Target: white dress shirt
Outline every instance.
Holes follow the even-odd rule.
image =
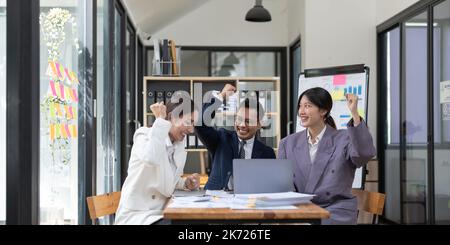
[[[320,140],[321,140],[325,132],[327,127],[325,126],[316,138],[314,144],[312,138],[309,132],[309,128],[307,131],[307,137],[308,141],[309,151],[311,162],[312,163],[314,163],[316,156]]]
[[[254,142],[255,140],[255,136],[248,140],[246,140],[246,144],[244,145],[245,159],[250,159],[252,158],[252,154]],[[227,186],[228,186],[228,189],[232,190],[234,189],[233,176],[230,176]],[[239,137],[238,139],[239,141],[238,148],[238,152],[240,151],[239,146],[242,141]]]

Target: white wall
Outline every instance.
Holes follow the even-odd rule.
[[[420,0],[376,0],[376,10],[377,16],[376,23],[377,25],[382,23],[390,18],[394,16],[408,7],[419,1]]]
[[[168,38],[176,40],[177,44],[187,46],[286,46],[287,42],[287,17],[286,0],[269,0],[263,1],[263,5],[269,10],[272,16],[272,21],[267,23],[253,23],[245,21],[245,16],[247,11],[252,8],[254,4],[254,0],[211,0],[193,11],[162,29],[156,33],[151,35],[155,38]]]

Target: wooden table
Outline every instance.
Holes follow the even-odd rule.
[[[163,213],[164,219],[169,220],[174,224],[240,224],[251,223],[255,224],[266,223],[303,223],[320,224],[322,219],[327,219],[330,215],[328,211],[312,203],[297,205],[298,209],[284,210],[235,210],[228,208],[213,208],[209,209],[195,208],[166,208]]]

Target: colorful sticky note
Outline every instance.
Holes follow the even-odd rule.
[[[69,126],[66,124],[64,124],[64,129],[66,132],[68,138],[71,138],[71,134],[69,130]]]
[[[55,137],[56,139],[60,138],[61,134],[60,133],[60,126],[61,125],[58,124],[54,125],[55,129]]]
[[[64,70],[66,78],[70,80],[71,82],[72,80],[72,79],[69,73],[69,71],[66,67]]]
[[[66,78],[65,71],[65,69],[61,64],[59,68],[60,69],[61,79],[63,82]]]
[[[50,81],[50,85],[52,96],[57,97],[57,95],[55,87],[55,82],[54,81]]]
[[[69,120],[71,119],[69,112],[68,106],[66,105],[64,105],[65,118]]]
[[[55,106],[53,102],[50,102],[49,104],[50,118],[55,118]]]
[[[78,100],[77,91],[74,89],[72,89],[73,96],[74,102],[78,102]]]
[[[70,70],[70,75],[72,79],[72,82],[78,84],[79,82],[76,76],[75,72],[71,71]]]
[[[52,124],[50,126],[50,138],[52,142],[55,138],[55,126],[56,125]]]
[[[333,85],[344,85],[346,84],[346,80],[347,76],[345,75],[335,75],[333,78]]]
[[[73,109],[73,119],[77,119],[77,110],[75,109]],[[72,108],[71,109],[72,111]]]
[[[66,101],[70,102],[74,101],[73,100],[72,96],[70,92],[70,88],[69,87],[65,87],[65,91]]]
[[[77,127],[78,126],[74,125],[69,126],[71,127],[72,136],[73,138],[77,138]]]
[[[71,106],[68,106],[69,115],[71,119],[74,119],[74,115],[73,110]]]
[[[345,100],[345,95],[343,90],[334,90],[331,94],[333,101],[336,101]]]
[[[60,104],[56,103],[54,103],[54,106],[56,110],[57,114],[57,116],[63,117],[61,116],[63,116],[62,113],[61,109]]]
[[[64,125],[61,125],[61,134],[64,139],[67,139],[68,137],[67,133],[65,129]]]
[[[59,63],[55,63],[57,75],[60,80],[64,79],[63,78],[62,73],[61,75],[60,64]]]
[[[51,77],[56,78],[58,77],[58,73],[56,67],[55,62],[51,61],[49,61],[49,66],[51,67],[53,74],[54,75]]]
[[[60,96],[62,97],[59,97],[63,100],[65,100],[65,86],[61,83],[59,84],[60,88]]]

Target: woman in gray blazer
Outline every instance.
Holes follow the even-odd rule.
[[[286,137],[280,142],[278,154],[279,159],[291,159],[294,164],[294,185],[298,192],[316,195],[312,202],[330,211],[330,218],[322,221],[322,224],[357,224],[357,200],[351,193],[352,185],[356,169],[364,165],[375,156],[376,152],[371,135],[366,124],[359,115],[357,107],[358,97],[353,94],[346,94],[347,104],[352,116],[346,130],[336,130],[336,125],[330,114],[333,104],[332,97],[324,88],[314,88],[306,91],[299,97],[298,106],[298,116],[306,130]]]

